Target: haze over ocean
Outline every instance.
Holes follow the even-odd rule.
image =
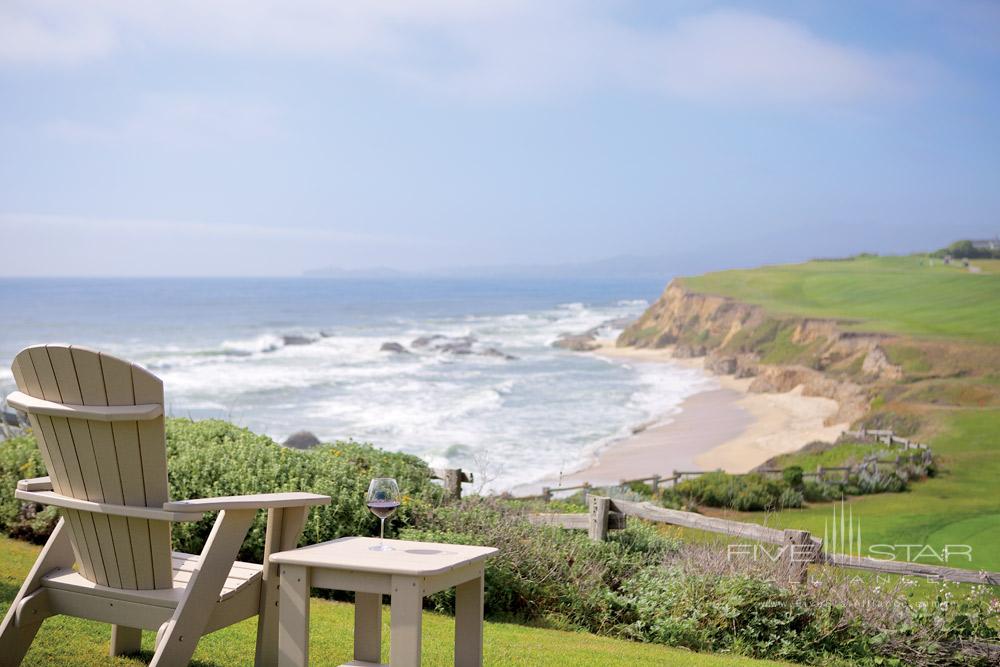
[[[5,323],[0,333],[0,395],[14,389],[9,363],[21,346],[57,341],[87,345],[143,363],[164,380],[169,414],[196,418],[223,417],[280,441],[298,429],[310,429],[324,441],[349,438],[421,456],[435,466],[459,466],[494,479],[490,488],[501,489],[580,466],[595,449],[630,432],[632,427],[673,410],[686,397],[711,383],[700,372],[664,364],[624,363],[550,347],[560,333],[578,333],[616,318],[637,316],[662,288],[662,281],[555,280],[551,281],[401,279],[398,280],[259,279],[1,279],[0,289],[7,296]],[[379,351],[383,342],[396,341],[409,348],[415,338],[433,335],[476,337],[469,355],[424,348],[405,354]],[[485,354],[491,347],[516,359]]]

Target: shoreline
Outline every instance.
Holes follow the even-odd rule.
[[[666,363],[702,370],[717,385],[687,396],[676,411],[661,416],[650,426],[602,448],[590,464],[574,472],[537,481],[529,486],[572,486],[588,482],[592,484],[616,484],[623,479],[635,479],[659,474],[666,477],[674,470],[722,470],[732,473],[747,472],[776,455],[795,451],[814,440],[834,441],[850,424],[824,425],[825,421],[837,413],[839,407],[836,401],[827,398],[803,396],[801,385],[786,393],[756,393],[748,391],[753,378],[738,379],[732,376],[715,375],[704,369],[702,358],[673,358],[671,348],[655,349],[618,348],[609,340],[591,354],[627,361]]]

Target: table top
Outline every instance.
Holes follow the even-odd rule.
[[[497,552],[496,548],[486,547],[386,539],[384,544],[393,547],[393,551],[372,551],[370,547],[378,545],[380,539],[367,537],[345,537],[330,541],[270,555],[270,562],[320,568],[418,576],[424,576],[444,573],[460,566],[484,560]]]

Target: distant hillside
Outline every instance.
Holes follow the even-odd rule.
[[[930,444],[942,469],[936,478],[916,485],[908,493],[850,498],[855,516],[864,516],[866,543],[909,544],[972,544],[975,567],[1000,568],[1000,503],[995,484],[1000,471],[1000,260],[971,260],[969,267],[926,255],[899,257],[865,257],[721,272],[674,280],[655,303],[619,337],[619,346],[673,347],[675,356],[704,357],[706,367],[718,373],[753,378],[750,391],[784,392],[802,384],[806,394],[832,397],[841,407],[836,419],[872,428],[887,428]],[[830,509],[818,505],[809,509],[783,512],[768,520],[781,527],[805,528],[821,534]]]
[[[303,275],[310,277],[324,277],[370,279],[389,279],[406,277],[455,279],[478,278],[513,279],[526,280],[539,279],[652,280],[665,282],[677,274],[709,270],[718,265],[711,257],[671,256],[639,256],[623,255],[599,260],[546,265],[538,264],[516,264],[473,266],[407,271],[386,268],[348,269],[333,267],[306,270]]]
[[[816,261],[800,264],[765,267],[759,269],[726,271],[683,279],[682,284],[691,291],[719,295],[762,306],[772,313],[856,321],[845,326],[852,330],[902,334],[924,337],[961,339],[989,343],[1000,343],[1000,260],[972,261],[972,271],[959,264],[946,266],[941,260],[922,255],[899,257],[865,257],[839,261]]]

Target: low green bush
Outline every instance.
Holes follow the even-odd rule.
[[[907,491],[909,480],[935,475],[934,463],[924,460],[921,453],[899,455],[899,465],[891,471],[873,464],[851,473],[846,480],[805,480],[801,466],[794,465],[783,469],[781,478],[771,478],[759,473],[733,475],[716,471],[687,479],[659,492],[656,501],[665,507],[686,508],[701,506],[724,508],[742,511],[773,511],[801,507],[804,502],[822,502],[842,499],[847,496],[852,496]]]
[[[830,605],[819,604],[803,595],[762,579],[741,575],[724,576],[683,572],[675,569],[649,569],[625,584],[622,592],[623,604],[636,619],[625,631],[634,638],[704,651],[728,652],[755,657],[811,662],[823,656],[854,657],[866,654],[868,641],[859,621],[846,621],[842,610]]]
[[[34,438],[29,435],[24,435],[0,441],[0,529],[11,536],[37,543],[43,542],[54,527],[57,517],[55,508],[43,508],[37,505],[23,503],[14,497],[18,480],[47,475],[44,464]]]
[[[404,523],[415,506],[441,499],[441,488],[430,482],[430,473],[424,461],[411,455],[388,452],[353,442],[326,444],[306,451],[282,447],[269,438],[220,420],[167,419],[166,429],[169,491],[173,500],[300,490],[330,495],[331,505],[311,509],[304,531],[302,543],[314,543],[348,535],[374,534],[378,522],[364,505],[364,494],[372,477],[396,477],[406,501],[398,514]],[[54,513],[50,508],[35,516],[33,505],[24,505],[12,497],[18,479],[46,474],[34,439],[31,435],[5,441],[0,449],[0,528],[9,534],[39,540],[44,539],[53,526]],[[197,522],[174,524],[172,532],[174,549],[198,554],[214,523],[214,513]],[[259,512],[241,551],[241,557],[261,561],[267,513]],[[386,534],[394,534],[396,522],[388,522]]]
[[[684,480],[664,492],[665,497],[673,496],[698,505],[727,508],[743,511],[767,511],[801,507],[803,502],[802,494],[788,485],[784,480],[772,480],[762,474],[732,475],[721,472],[710,472],[696,477]]]
[[[620,623],[620,609],[616,592],[641,569],[662,563],[666,555],[679,549],[679,541],[663,535],[653,527],[639,522],[630,522],[628,529],[611,531],[607,542],[592,542],[584,532],[530,524],[522,511],[497,500],[472,497],[455,504],[435,507],[425,506],[413,516],[414,527],[404,529],[400,535],[407,539],[493,546],[501,551],[487,562],[485,571],[486,609],[491,616],[511,616],[526,619],[543,619],[555,625],[608,633]],[[433,606],[445,611],[454,611],[454,592],[446,591],[432,597]]]

